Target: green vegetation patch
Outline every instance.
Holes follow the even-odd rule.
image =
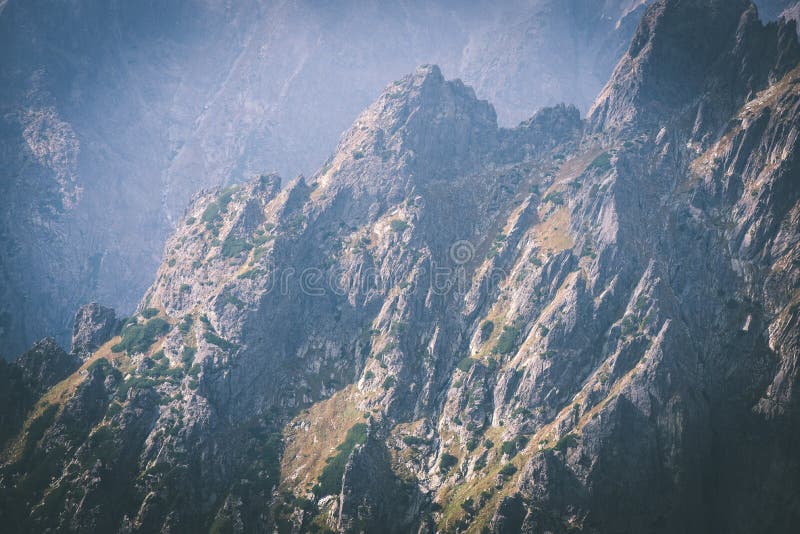
[[[574,433],[569,433],[560,438],[556,444],[555,443],[554,449],[560,451],[565,451],[578,445],[578,438]]]
[[[529,441],[527,437],[523,436],[518,436],[513,439],[508,441],[504,441],[501,446],[501,452],[511,458],[516,455],[518,451],[522,450],[526,446]]]
[[[189,346],[185,346],[183,349],[181,358],[182,362],[185,366],[189,366],[193,361],[195,357],[196,352],[197,348]]]
[[[241,309],[245,307],[245,303],[235,295],[230,293],[226,293],[223,300],[225,304],[230,304],[234,306],[238,309]]]
[[[158,380],[147,377],[130,377],[117,389],[117,397],[120,399],[126,399],[130,390],[133,389],[151,389],[164,381],[162,380]]]
[[[228,237],[222,244],[221,250],[221,254],[225,257],[229,258],[237,256],[243,252],[250,251],[253,247],[253,245],[249,243],[244,239]]]
[[[231,202],[233,194],[238,190],[238,186],[231,186],[222,190],[218,197],[217,202],[219,203],[220,209],[223,212],[227,210],[227,205]]]
[[[396,378],[392,375],[388,375],[385,379],[382,385],[383,389],[389,389],[394,386],[396,382]]]
[[[186,315],[178,325],[179,331],[183,334],[188,334],[190,331],[193,323],[193,319],[191,315]]]
[[[499,474],[505,477],[507,477],[511,476],[517,472],[517,467],[510,463],[509,463],[505,465],[499,470]]]
[[[474,359],[469,357],[466,357],[457,364],[457,368],[463,372],[469,372],[472,366],[478,361]]]
[[[233,350],[238,348],[238,345],[227,340],[211,332],[205,332],[203,338],[209,343],[217,346],[225,350]]]
[[[342,479],[346,463],[350,455],[357,445],[365,443],[367,438],[367,423],[357,423],[348,430],[344,442],[337,447],[337,454],[327,459],[327,464],[318,478],[318,483],[315,488],[317,495],[321,496],[338,494],[341,490]]]
[[[112,351],[116,353],[124,352],[135,353],[145,352],[155,341],[158,337],[167,333],[170,329],[170,325],[166,320],[156,317],[143,324],[136,324],[129,326],[122,331],[122,340],[117,344],[112,347]]]
[[[180,380],[183,376],[183,369],[170,367],[169,361],[166,359],[162,359],[150,368],[142,372],[143,377],[152,378],[156,380],[164,381],[166,379],[171,379]]]
[[[458,461],[457,457],[448,453],[443,453],[440,460],[439,464],[439,468],[441,473],[446,473],[455,466],[457,465]]]
[[[604,152],[604,153],[595,158],[586,170],[592,171],[596,171],[602,174],[607,172],[612,169],[611,160],[611,156],[608,152]]]
[[[275,239],[275,237],[271,235],[257,235],[257,236],[253,238],[253,241],[256,246],[259,246],[264,244],[270,241]]]
[[[91,363],[87,368],[88,374],[93,374],[95,370],[99,370],[106,376],[112,373],[117,372],[110,363],[107,358],[101,357]]]
[[[141,313],[141,314],[145,319],[149,319],[158,315],[159,311],[157,308],[145,308]]]
[[[482,343],[488,340],[494,330],[494,324],[491,320],[486,320],[481,324],[480,331],[480,339]]]
[[[543,202],[549,202],[557,206],[563,205],[565,201],[564,200],[563,193],[559,192],[552,192],[543,197]]]
[[[220,209],[219,205],[215,202],[211,202],[206,208],[201,216],[201,220],[206,223],[213,223],[219,218],[220,214]]]
[[[393,231],[398,233],[402,232],[408,228],[409,224],[402,220],[398,219],[390,220],[390,226]]]
[[[429,440],[416,436],[411,435],[407,435],[402,438],[403,443],[411,447],[429,445]]]
[[[495,354],[505,355],[513,352],[515,348],[516,342],[520,332],[518,328],[511,326],[504,326],[503,330],[500,335],[492,351]]]

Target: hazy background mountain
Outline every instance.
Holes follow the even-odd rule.
[[[460,77],[494,105],[501,125],[513,125],[544,106],[560,102],[574,103],[585,113],[626,47],[644,8],[644,0],[538,0],[499,2],[350,1],[327,5],[314,2],[237,2],[186,0],[127,2],[9,0],[0,4],[0,244],[0,353],[9,358],[46,333],[66,342],[73,313],[81,303],[96,299],[128,313],[141,296],[159,263],[163,242],[192,195],[202,187],[240,181],[257,172],[276,170],[285,176],[313,172],[332,151],[341,133],[386,84],[424,63],[439,63],[448,77]],[[764,13],[772,18],[793,2],[764,1]]]

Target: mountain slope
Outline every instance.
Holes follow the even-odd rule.
[[[0,473],[3,522],[18,530],[187,531],[337,531],[650,532],[791,532],[798,519],[798,353],[798,118],[800,54],[794,23],[760,24],[750,2],[659,0],[647,10],[630,46],[585,122],[572,107],[546,108],[513,129],[499,128],[494,109],[460,81],[447,81],[435,66],[425,66],[387,88],[358,118],[320,171],[281,187],[277,175],[263,175],[237,187],[196,194],[164,251],[163,263],[134,316],[115,337],[114,317],[86,310],[80,315],[98,350],[81,353],[80,369],[54,385],[30,408],[7,409],[20,429],[7,438]],[[675,45],[711,38],[708,49],[685,53]]]

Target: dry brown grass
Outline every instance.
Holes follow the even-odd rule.
[[[562,207],[555,211],[545,220],[534,227],[534,238],[540,248],[544,252],[555,253],[574,247],[574,242],[568,231],[570,223],[570,215],[568,207]]]
[[[351,385],[327,399],[312,405],[309,409],[293,419],[284,429],[285,448],[281,464],[281,487],[298,495],[304,494],[311,489],[326,465],[326,460],[336,453],[336,447],[343,442],[348,431],[354,424],[365,421],[363,412],[357,408],[364,395]]]

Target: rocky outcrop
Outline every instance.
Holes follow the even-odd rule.
[[[424,500],[416,485],[400,479],[392,469],[392,459],[383,441],[369,435],[365,444],[358,446],[349,458],[344,472],[338,512],[337,530],[344,532],[408,532],[418,528]]]
[[[67,353],[57,345],[53,338],[45,338],[35,344],[18,358],[15,363],[21,370],[23,380],[37,391],[43,393],[60,381],[74,372],[79,365],[79,360],[73,355]]]
[[[19,432],[35,402],[51,388],[77,370],[81,362],[74,354],[68,354],[56,344],[52,338],[46,338],[37,342],[14,362],[0,364],[0,392],[2,409],[0,415],[2,422],[2,431],[0,431],[0,443],[5,444],[6,440]]]
[[[0,412],[0,444],[5,445],[6,441],[18,433],[24,423],[26,414],[35,398],[34,394],[23,379],[21,369],[13,363],[9,363],[4,360],[0,364],[0,401],[2,408]]]
[[[95,303],[89,303],[79,309],[73,321],[72,348],[72,353],[92,353],[117,334],[121,323],[117,318],[114,310]]]

